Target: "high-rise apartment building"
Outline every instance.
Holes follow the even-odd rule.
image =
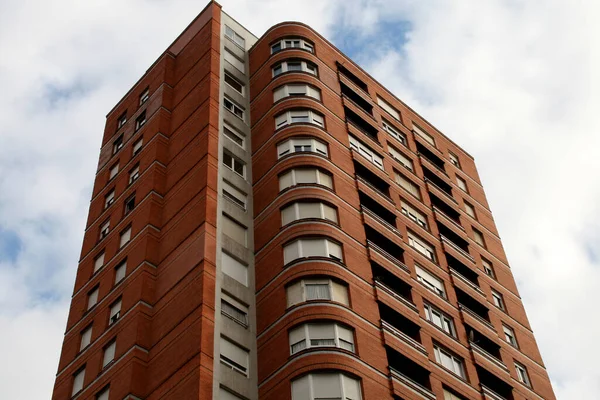
[[[311,400],[555,399],[554,394],[509,267],[472,157],[393,95],[310,27],[289,21],[270,28],[260,39],[254,36],[211,2],[108,114],[53,399],[132,400],[136,399]]]

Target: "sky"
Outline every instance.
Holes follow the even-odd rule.
[[[600,3],[590,0],[330,0],[304,0],[298,3],[279,0],[221,0],[223,9],[258,36],[275,23],[290,19],[307,23],[344,51],[387,88],[475,157],[484,187],[526,309],[558,399],[592,399],[600,393],[598,293],[600,277],[600,138],[597,120],[600,98]],[[28,0],[2,0],[0,8],[0,268],[0,398],[24,400],[50,398],[58,363],[106,114],[205,5],[205,1],[177,0]]]

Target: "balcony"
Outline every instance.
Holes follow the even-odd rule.
[[[368,85],[355,75],[342,65],[336,62],[338,70],[339,76],[342,77],[342,76],[347,79],[360,89],[368,93]]]
[[[485,399],[496,400],[513,400],[512,392],[513,388],[506,382],[484,368],[476,364],[476,369]]]
[[[508,369],[501,359],[500,346],[486,336],[467,324],[464,325],[468,334],[470,345],[475,357],[475,361],[479,364],[481,364],[480,359],[484,360],[484,366],[489,363],[496,368],[500,368],[502,373],[508,374]]]
[[[411,392],[423,399],[430,400],[436,400],[435,394],[431,391],[430,374],[428,370],[396,351],[386,346],[386,350],[391,377],[394,385],[394,389],[401,393]],[[400,388],[396,389],[396,382]]]
[[[465,254],[469,254],[469,242],[463,237],[456,232],[446,226],[438,221],[436,223],[440,235],[451,241],[453,245],[461,249]],[[464,232],[460,232],[465,236]]]
[[[488,308],[476,300],[458,287],[455,287],[455,291],[459,305],[459,308],[466,316],[471,317],[472,321],[489,330],[495,335],[497,334],[489,318],[489,312]],[[469,322],[470,318],[465,318],[465,322]]]
[[[396,215],[362,192],[359,190],[359,197],[361,206],[361,210],[363,213],[363,217],[366,223],[370,225],[370,219],[375,221],[377,225],[382,226],[389,230],[400,238],[403,238],[396,226]]]
[[[412,311],[418,314],[418,310],[412,299],[412,287],[407,283],[385,268],[372,261],[371,266],[376,288],[380,290]]]
[[[452,197],[452,186],[444,180],[439,177],[434,173],[423,165],[423,174],[425,179],[433,184],[448,196]]]
[[[367,240],[369,247],[381,253],[385,257],[398,264],[403,268],[407,268],[404,264],[404,260],[403,256],[404,250],[398,245],[378,231],[368,225],[365,225],[365,231]]]
[[[463,257],[464,257],[474,264],[475,260],[468,252],[464,250],[453,242],[453,241],[446,237],[442,235],[440,235],[440,240],[441,238],[443,245],[444,243],[444,250],[450,250],[445,247],[447,246],[452,250],[456,251],[458,253]]]
[[[432,180],[425,179],[425,183],[427,184],[427,188],[431,199],[432,196],[440,198],[444,198],[448,200],[453,203],[457,208],[458,206],[458,202],[453,198],[451,192],[450,194],[445,191],[441,188],[436,185],[435,182],[430,181]],[[449,215],[451,214],[446,213]]]
[[[449,211],[447,210],[445,211],[432,204],[432,208],[436,217],[436,219],[449,224],[455,229],[465,232],[465,228],[460,223],[459,213],[452,209]],[[431,198],[436,196],[430,195],[430,199]],[[433,204],[433,199],[432,202]]]
[[[434,153],[426,147],[417,141],[416,144],[417,149],[417,153],[423,158],[427,160],[428,162],[445,175],[447,176],[445,169],[445,164],[444,160],[439,157]]]
[[[373,112],[373,105],[361,95],[355,92],[352,88],[347,85],[342,81],[340,81],[341,93],[349,100],[357,106],[361,108],[363,111],[372,116]],[[345,115],[348,116],[348,114]]]
[[[376,174],[360,163],[356,161],[353,162],[357,180],[360,181],[383,197],[388,201],[393,203],[390,196],[390,190],[389,192],[390,185],[387,183],[380,177]]]
[[[382,324],[387,327],[388,331],[405,343],[427,356],[427,352],[425,348],[421,343],[420,326],[410,320],[394,309],[383,303],[378,301],[378,306]]]
[[[345,117],[347,122],[356,128],[361,132],[366,135],[375,142],[379,143],[378,136],[378,129],[372,125],[364,119],[357,113],[353,111],[348,107],[344,106]]]

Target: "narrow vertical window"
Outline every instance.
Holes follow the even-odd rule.
[[[103,368],[107,367],[110,364],[114,361],[115,352],[116,348],[116,342],[117,341],[113,340],[104,348],[103,361]]]
[[[125,112],[118,118],[117,123],[117,130],[124,126],[127,121],[127,113]]]
[[[136,120],[135,130],[137,131],[145,125],[146,121],[146,111],[143,111],[140,115]]]
[[[100,288],[96,287],[93,289],[88,293],[87,310],[89,310],[94,307],[97,303],[98,299],[99,289]]]
[[[126,260],[124,260],[116,267],[115,268],[115,278],[114,283],[115,285],[119,283],[125,278],[126,274],[126,270],[127,264]]]
[[[80,335],[80,347],[79,349],[80,351],[84,349],[91,343],[92,333],[92,325],[90,325],[83,330]]]
[[[149,98],[149,88],[147,88],[140,94],[139,99],[139,104],[140,106],[144,104]]]
[[[113,303],[110,307],[109,318],[109,326],[112,325],[118,321],[121,315],[121,307],[122,303],[121,299],[119,299]]]
[[[105,254],[103,250],[99,255],[98,254],[94,260],[94,268],[93,272],[95,273],[101,269],[104,264],[104,260]]]
[[[129,175],[129,184],[131,184],[136,181],[139,177],[140,173],[140,169],[139,164],[137,164],[130,170]]]
[[[113,154],[117,153],[123,146],[124,144],[123,134],[117,137],[117,138],[113,143]]]
[[[124,231],[121,232],[120,239],[120,248],[121,248],[127,244],[130,241],[131,237],[131,227],[127,227]]]
[[[133,156],[137,155],[142,149],[143,145],[143,138],[141,138],[135,142],[133,146],[132,153]]]
[[[502,310],[505,310],[505,306],[502,294],[501,294],[493,289],[491,289],[492,293],[493,302],[495,306]]]
[[[116,176],[119,171],[119,164],[117,163],[111,167],[109,174],[109,180],[111,180]]]
[[[85,376],[85,365],[84,367],[77,371],[73,376],[73,381],[72,396],[73,396],[80,392],[83,388]]]

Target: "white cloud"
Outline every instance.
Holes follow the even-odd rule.
[[[595,288],[600,284],[598,261],[593,266],[583,244],[598,248],[599,223],[600,209],[600,158],[594,153],[600,141],[593,118],[598,105],[597,54],[590,49],[600,47],[591,2],[481,1],[304,1],[297,8],[277,0],[247,1],[222,1],[223,9],[259,36],[271,25],[286,20],[302,20],[328,37],[339,28],[352,29],[356,37],[377,48],[378,21],[390,30],[398,20],[412,23],[402,51],[388,43],[379,50],[356,56],[370,72],[399,96],[474,155],[539,344],[559,398],[589,398],[600,390],[600,377],[594,363],[600,354],[591,344],[600,334],[600,323],[593,321]],[[0,3],[0,88],[0,232],[17,232],[23,245],[15,259],[0,253],[0,351],[5,361],[0,367],[1,397],[25,399],[47,398],[51,391],[86,217],[105,115],[205,4],[190,0],[162,1],[57,0],[53,2],[37,1]],[[35,385],[21,380],[23,376],[35,376]],[[507,188],[524,196],[506,196]],[[38,361],[31,372],[33,356]]]

